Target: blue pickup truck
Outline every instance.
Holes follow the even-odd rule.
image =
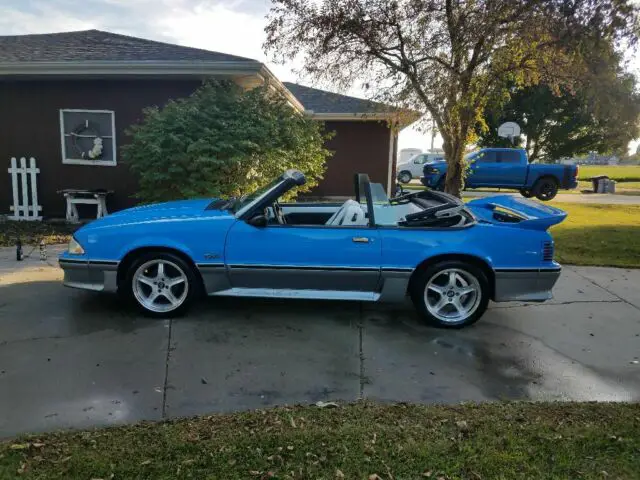
[[[470,170],[465,182],[465,188],[479,188],[483,187],[502,188],[519,190],[524,197],[529,198],[534,196],[543,201],[548,201],[555,197],[559,189],[572,189],[577,187],[578,166],[574,165],[529,164],[526,152],[522,149],[502,148],[485,148],[469,154],[465,157],[469,165]],[[425,186],[443,191],[447,167],[446,161],[425,164],[421,181]]]

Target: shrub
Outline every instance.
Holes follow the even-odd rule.
[[[138,198],[145,202],[162,201],[181,198],[239,196],[250,192],[281,174],[285,169],[296,168],[307,176],[307,184],[297,190],[295,194],[310,190],[322,177],[329,152],[323,144],[330,136],[324,132],[321,124],[294,110],[284,97],[264,87],[245,91],[230,81],[209,81],[189,97],[171,101],[163,108],[152,107],[145,110],[143,121],[130,127],[126,134],[131,135],[131,143],[122,148],[124,161],[139,178]]]

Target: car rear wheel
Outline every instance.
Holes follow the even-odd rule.
[[[412,178],[412,176],[411,172],[407,171],[401,171],[398,176],[399,183],[400,182],[405,184],[410,182]]]
[[[410,294],[416,308],[427,323],[443,328],[460,328],[473,324],[482,316],[488,305],[490,288],[487,277],[479,267],[463,261],[453,260],[447,260],[432,265],[421,271],[412,283]]]
[[[533,188],[532,192],[539,200],[544,201],[548,201],[553,199],[557,195],[558,189],[558,184],[555,179],[551,178],[542,178],[537,180]]]
[[[164,252],[152,252],[141,256],[135,261],[128,270],[126,283],[131,297],[142,312],[148,316],[158,318],[174,317],[183,314],[187,310],[195,295],[198,284],[192,267],[177,255]]]
[[[525,189],[521,189],[523,190],[520,190],[521,195],[526,198],[532,198],[533,196],[533,192],[532,194],[531,190]]]

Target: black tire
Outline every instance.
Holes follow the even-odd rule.
[[[443,176],[438,182],[435,186],[434,189],[438,191],[444,192],[445,188],[445,177]]]
[[[523,190],[520,190],[521,195],[526,198],[531,198],[534,196],[531,190],[525,189],[521,189]]]
[[[166,252],[147,252],[134,260],[127,271],[121,290],[123,294],[134,302],[139,310],[145,315],[152,318],[174,318],[183,315],[188,309],[201,291],[201,283],[193,267],[177,255]],[[146,306],[142,300],[147,292],[153,293],[156,287],[145,283],[136,281],[138,287],[134,287],[134,278],[139,269],[148,264],[149,269],[142,272],[149,271],[149,276],[155,275],[154,279],[144,275],[148,280],[160,280],[154,285],[158,285],[158,301],[159,307],[166,300],[166,304],[171,304],[169,297],[165,297],[167,291],[173,295],[180,303],[175,307],[168,305],[166,310],[155,311]],[[179,276],[174,276],[177,272],[184,276],[184,281],[173,286],[166,285],[165,280],[177,280]],[[160,276],[157,264],[162,262],[164,274]],[[186,288],[186,294],[182,289]]]
[[[425,322],[436,327],[457,329],[471,325],[481,318],[487,308],[491,290],[487,276],[481,268],[473,264],[460,260],[445,260],[429,266],[421,271],[417,272],[410,286],[410,295],[416,309]],[[472,298],[470,294],[456,295],[457,291],[465,287],[459,280],[455,280],[456,285],[453,289],[446,285],[442,287],[437,283],[441,277],[447,280],[449,271],[454,271],[460,279],[460,272],[464,272],[463,278],[467,283],[467,287],[476,287],[476,292]],[[454,302],[457,297],[457,305],[467,301],[468,309],[468,314],[457,318],[451,314],[452,318],[442,319],[450,312],[459,311]],[[426,288],[431,282],[435,282],[439,288],[448,289],[446,295],[430,291],[425,297]],[[438,303],[439,299],[449,302],[444,304],[441,315],[437,316],[432,313]],[[476,283],[468,282],[473,277]],[[433,299],[432,294],[440,296]],[[426,306],[428,300],[431,307]],[[453,296],[448,292],[453,291]]]
[[[400,172],[397,177],[399,182],[405,184],[409,183],[412,179],[412,175],[411,172],[405,170]]]
[[[537,180],[533,187],[532,192],[535,197],[542,201],[549,201],[553,199],[557,194],[558,190],[558,182],[553,178],[548,177],[544,177]]]

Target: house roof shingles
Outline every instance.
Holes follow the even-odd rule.
[[[95,30],[45,34],[0,36],[0,62],[60,62],[71,61],[75,62],[88,61],[122,62],[133,61],[170,61],[215,62],[231,61],[236,62],[257,62],[253,59],[195,48],[187,47]]]
[[[367,100],[326,91],[288,82],[283,82],[289,91],[302,103],[306,110],[310,110],[317,114],[327,113],[336,114],[355,114],[378,113],[388,112],[393,109],[392,107]]]
[[[0,64],[11,64],[47,62],[63,63],[100,62],[176,62],[184,64],[204,62],[243,62],[260,65],[258,61],[249,58],[155,41],[97,30],[71,32],[6,36],[0,36]],[[285,86],[306,109],[318,114],[356,115],[367,114],[387,114],[396,110],[392,107],[367,100],[326,91],[284,81]]]

